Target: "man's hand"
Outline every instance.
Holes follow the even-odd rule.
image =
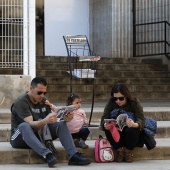
[[[57,118],[58,119],[56,115],[56,113],[49,113],[44,119],[45,123],[47,124],[51,124],[57,122]]]
[[[28,123],[33,127],[37,129],[39,129],[43,127],[43,126],[47,124],[51,124],[57,122],[58,118],[57,119],[56,113],[49,113],[45,118],[40,120],[34,121],[32,116],[27,116],[29,117],[24,118],[24,121]]]
[[[66,122],[67,122],[71,121],[73,118],[74,114],[75,113],[71,112],[67,115]]]

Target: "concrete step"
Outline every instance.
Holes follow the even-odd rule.
[[[158,121],[170,121],[170,102],[166,100],[164,101],[152,101],[150,100],[148,101],[144,100],[146,101],[141,101],[141,105],[143,106],[144,115],[152,118]],[[94,102],[92,118],[91,121],[94,122],[100,122],[101,117],[103,113],[105,105],[107,101],[101,102],[101,101],[99,102]],[[0,109],[0,124],[5,124],[5,123],[9,124],[11,120],[11,114],[10,109]],[[86,102],[82,101],[82,109],[85,110],[88,119],[89,120],[92,109],[92,102]],[[64,106],[65,104],[65,102],[58,102],[57,97],[56,97],[53,103],[57,106]],[[82,100],[84,100],[83,97]],[[66,100],[67,99],[63,100],[66,101]],[[91,98],[90,99],[91,101]]]
[[[154,101],[161,100],[165,100],[165,101],[169,98],[170,94],[170,92],[162,92],[158,93],[154,92],[155,93],[151,92],[150,93],[146,92],[132,92],[132,95],[138,97],[138,99],[143,100],[156,100]],[[66,97],[69,95],[70,91],[71,90],[68,90],[69,87],[64,85],[57,88],[60,88],[56,91],[50,92],[48,90],[48,94],[46,95],[50,101],[66,101]],[[105,92],[101,92],[100,89],[96,89],[95,87],[95,93],[94,97],[96,102],[100,102],[101,101],[105,102],[106,100],[110,98],[110,90],[109,93]],[[86,102],[88,102],[92,100],[92,91],[90,92],[81,92],[81,90],[77,88],[79,87],[73,85],[73,88],[72,88],[74,92],[79,93],[80,96],[83,96],[83,100]],[[64,87],[65,91],[66,92],[61,92],[60,89],[61,91]],[[108,88],[111,89],[111,88],[112,87]],[[80,85],[79,88],[81,87]]]
[[[157,123],[158,129],[157,127],[157,132],[155,136],[157,138],[170,138],[170,121],[158,121]],[[10,137],[11,131],[10,132],[11,126],[10,124],[0,124],[0,142],[3,142],[10,141]],[[91,126],[89,127],[90,133],[89,138],[88,136],[88,140],[93,140],[97,139],[99,135],[104,135],[104,132],[99,129],[99,125],[99,123],[95,123],[91,122]],[[92,127],[94,126],[98,126],[98,127]]]
[[[144,115],[152,118],[158,121],[170,121],[170,107],[169,107],[166,105],[165,107],[159,105],[159,102],[154,104],[158,106],[145,107],[143,108],[144,112]],[[94,102],[93,112],[91,121],[94,122],[100,122],[101,117],[103,113],[104,107],[104,102],[96,102],[95,104]],[[11,114],[10,109],[0,109],[0,124],[9,124],[11,120]],[[88,103],[82,103],[82,109],[85,110],[88,119],[89,119],[91,114],[91,110],[92,108],[91,103],[87,102]],[[61,106],[65,105],[65,103],[53,103],[59,106]]]
[[[150,117],[158,121],[169,121],[170,119],[170,107],[166,107],[162,108],[158,107],[145,107],[144,110],[144,115],[148,117]],[[100,107],[98,110],[94,110],[92,116],[92,122],[99,122],[103,113],[103,108],[100,109]],[[86,110],[86,114],[89,119],[90,115],[91,114],[89,109],[87,109],[89,110],[83,109]]]
[[[139,69],[140,70],[148,71],[151,70],[164,70],[168,71],[168,69],[167,65],[163,64],[161,59],[153,59],[155,58],[149,59],[144,59],[126,58],[101,58],[97,65],[97,70],[104,70],[106,71],[110,69],[111,70],[131,70],[135,71]],[[51,68],[52,70],[56,69],[54,70],[58,69],[55,65],[60,65],[61,63],[61,67],[65,63],[67,66],[67,57],[51,56],[37,56],[37,60],[36,60],[38,71],[40,68],[40,70],[45,68],[47,67],[47,70]],[[74,56],[72,59],[72,62],[73,64],[76,59]],[[49,62],[49,66],[47,66],[47,62],[48,64]],[[42,64],[42,68],[41,69],[41,64]],[[53,67],[52,64],[54,64],[54,65]],[[63,69],[63,67],[62,67],[62,71]]]
[[[35,152],[30,149],[16,149],[12,148],[9,142],[0,142],[0,160],[1,160],[0,164],[35,164],[44,163],[44,160],[38,156]],[[141,160],[169,160],[170,158],[169,150],[170,148],[170,138],[162,139],[164,138],[158,138],[160,139],[156,139],[157,143],[157,146],[153,149],[149,151],[147,149],[145,146],[142,148],[135,148],[133,153],[134,157],[134,161]],[[86,142],[89,146],[90,147],[87,149],[78,149],[79,152],[83,153],[83,155],[88,157],[89,158],[94,162],[94,146],[95,140],[89,140]],[[59,141],[55,141],[54,144],[58,152],[57,157],[60,163],[67,162],[68,162],[67,156],[64,149]]]
[[[104,63],[101,63],[97,65],[97,70],[105,70],[120,71],[126,71],[124,70],[133,71],[140,71],[138,70],[143,71],[168,71],[168,66],[166,65],[162,65],[159,67],[156,66],[158,65],[144,64],[130,64],[128,63],[124,64],[106,63],[102,64]]]
[[[42,62],[47,63],[51,63],[49,62],[54,63],[67,63],[67,61],[68,57],[64,56],[36,56],[36,63],[41,62],[39,63],[44,63]]]
[[[97,72],[97,76],[101,78],[105,78],[109,77],[116,78],[131,78],[129,77],[138,78],[144,77],[147,78],[153,78],[168,77],[168,74],[170,74],[166,71],[127,71],[129,70],[125,71],[120,71],[104,70],[98,70]],[[48,76],[48,73],[47,74]]]
[[[97,70],[97,77],[104,78],[108,78],[112,77],[112,79],[115,78],[132,78],[130,77],[137,78],[143,78],[141,77],[150,78],[164,78],[169,77],[169,72],[165,71],[130,71],[126,70],[122,71],[106,70]],[[55,69],[50,70],[46,69],[41,69],[43,70],[38,70],[36,71],[37,75],[46,76],[50,76],[57,75],[57,77],[69,77],[69,74],[67,73],[68,69],[64,70],[53,70]]]
[[[135,78],[131,77],[127,79],[125,78],[118,78],[116,79],[115,77],[114,81],[110,81],[112,80],[109,78],[102,78],[98,77],[100,78],[95,79],[95,84],[109,84],[113,85],[114,82],[121,81],[126,83],[128,85],[126,86],[137,85],[151,85],[149,86],[154,85],[168,85],[170,84],[170,80],[168,76],[168,78],[151,78],[153,77],[147,78],[143,77]],[[73,80],[74,84],[76,84],[75,80]],[[82,83],[81,80],[80,83]]]
[[[125,82],[129,88],[130,91],[136,96],[138,96],[138,98],[143,100],[146,99],[156,100],[161,99],[165,99],[169,98],[170,94],[170,80],[168,74],[170,74],[166,71],[167,72],[150,72],[146,71],[141,72],[141,71],[136,72],[122,71],[109,71],[103,70],[97,72],[97,78],[95,78],[95,99],[98,100],[105,100],[109,98],[110,96],[110,89],[111,89],[114,82],[119,81]],[[65,71],[58,70],[57,73],[54,69],[53,71],[49,70],[37,70],[37,75],[39,75],[43,76],[47,79],[48,85],[48,91],[49,93],[47,95],[49,99],[54,100],[56,99],[59,100],[65,101],[65,96],[69,96],[68,95],[70,91],[70,75]],[[79,79],[73,78],[72,83],[72,88],[74,92],[80,93],[81,97],[82,95],[86,101],[90,100],[92,98],[93,86],[93,79]],[[53,75],[58,75],[54,77]]]
[[[0,109],[0,123],[7,124],[5,123],[10,123],[11,119],[11,114],[10,109]]]
[[[169,151],[170,147],[170,121],[166,121],[170,115],[168,111],[170,110],[169,105],[170,107],[170,101],[164,101],[152,102],[144,101],[140,103],[144,106],[144,114],[155,118],[165,120],[163,121],[158,121],[158,129],[155,138],[157,142],[157,147],[152,150],[148,151],[146,147],[142,148],[135,148],[134,153],[134,161],[143,160],[161,160],[170,159]],[[13,149],[9,143],[10,129],[10,124],[1,124],[0,127],[0,154],[0,160],[1,160],[0,164],[34,164],[45,163],[36,153],[29,149]],[[84,155],[88,157],[94,162],[94,141],[98,138],[99,134],[105,136],[103,132],[96,127],[90,127],[91,134],[89,136],[87,143],[90,147],[86,150],[78,149],[80,153],[81,151]],[[96,120],[95,125],[98,124],[99,126],[99,121],[96,123],[103,111],[104,106],[106,102],[98,102],[94,104],[94,113],[93,118],[97,119]],[[58,152],[57,156],[60,162],[67,162],[67,156],[63,148],[58,140],[54,142],[54,143]],[[82,103],[82,107],[88,115],[91,110],[91,102],[87,103]],[[5,121],[8,116],[8,119],[10,114],[9,109],[1,110],[1,114],[4,114],[4,119],[2,115],[0,119]],[[63,105],[64,103],[58,103],[53,104],[59,105]]]
[[[131,93],[170,93],[170,85],[163,85],[159,84],[155,85],[146,85],[148,84],[142,85],[133,85],[133,84],[129,86],[129,91],[130,89]],[[78,92],[85,93],[85,92],[88,93],[88,92],[92,93],[93,89],[93,85],[92,82],[88,84],[83,84],[85,85],[79,84],[78,82],[75,84],[73,84],[72,88]],[[60,84],[59,85],[53,84],[49,84],[48,86],[48,90],[52,91],[50,90],[56,91],[60,90],[60,92],[70,91],[70,85],[69,83],[64,85]],[[109,93],[112,86],[113,85],[108,84],[102,85],[104,84],[95,84],[95,89],[96,93],[100,91],[100,93]]]
[[[47,65],[47,62],[36,62],[36,69],[39,70],[45,70],[43,69],[48,70],[64,70],[64,71],[68,70],[68,66],[67,62],[57,62],[53,63],[55,62],[49,62]]]
[[[127,63],[134,64],[145,64],[158,65],[158,66],[162,64],[163,64],[163,62],[161,58],[153,58],[155,57],[149,58],[117,58],[105,57],[101,57],[101,58],[100,62],[102,63],[106,63],[108,64],[112,63],[123,64],[129,64]],[[40,63],[45,62],[45,63],[49,62],[53,63],[57,62],[55,63],[60,63],[67,62],[67,57],[65,56],[36,56],[36,62],[42,62]],[[76,57],[72,57],[72,61],[74,62],[76,61]]]
[[[115,58],[105,57],[101,57],[101,59],[98,63],[106,64],[110,63],[123,64],[145,64],[156,65],[157,67],[163,64],[163,62],[161,58],[152,58],[154,57],[150,58]],[[41,62],[41,63],[45,62],[45,63],[49,62],[56,63],[61,63],[65,62],[66,64],[68,57],[64,56],[36,56],[36,62]],[[72,62],[76,62],[77,58],[76,57],[72,57]]]
[[[141,58],[143,57],[139,58],[109,58],[103,57],[105,58],[100,58],[102,59],[98,62],[105,63],[110,63],[125,64],[129,64],[127,63],[132,64],[148,64],[155,65],[159,65],[163,64],[163,63],[162,59],[158,58]]]
[[[114,81],[111,81],[111,78],[103,78],[97,77],[95,80],[95,84],[98,85],[102,85],[106,84],[109,85],[113,85],[114,82],[121,81],[125,82],[127,85],[128,86],[134,85],[132,86],[139,85],[151,85],[149,86],[156,85],[169,85],[170,83],[170,79],[168,78],[141,78],[143,77],[137,78],[132,78],[132,77],[127,79],[125,78],[115,78]],[[65,85],[70,84],[70,76],[64,77],[60,77],[46,76],[46,80],[48,81],[48,85]],[[75,84],[83,85],[86,84],[93,84],[93,79],[79,79],[73,78],[72,83]]]
[[[97,65],[97,70],[104,70],[121,71],[127,70],[130,71],[154,71],[168,71],[168,66],[164,64],[165,65],[161,64],[159,67],[156,65],[137,63],[132,64],[126,63],[125,64],[123,63],[104,63],[99,61]],[[52,62],[49,60],[48,62],[38,61],[36,63],[36,68],[39,70],[44,70],[44,67],[47,70],[68,70],[68,65],[67,61],[65,62],[58,62],[58,60]],[[77,68],[85,68],[86,65],[82,66],[82,62],[77,62],[76,65]]]
[[[98,101],[103,100],[101,101],[107,100],[110,96],[110,90],[113,84],[117,81],[123,81],[128,85],[131,92],[140,99],[145,99],[158,100],[160,99],[165,100],[169,98],[170,94],[170,81],[169,77],[168,64],[164,64],[162,59],[158,58],[151,58],[153,59],[145,58],[102,58],[97,64],[97,75],[95,79],[95,100]],[[36,56],[36,76],[43,76],[47,79],[48,85],[48,92],[47,96],[50,100],[55,101],[55,100],[64,101],[70,92],[70,75],[65,71],[68,71],[68,63],[67,61],[68,57],[54,56]],[[79,93],[84,99],[84,101],[88,101],[92,99],[93,85],[93,79],[79,79],[73,78],[73,91]],[[0,71],[1,74],[9,75],[22,75],[22,69],[14,68],[7,69],[3,67]],[[72,63],[76,62],[76,57],[73,57]]]

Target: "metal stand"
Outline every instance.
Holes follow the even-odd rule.
[[[73,89],[72,88],[73,84],[72,82],[74,77],[78,79],[93,79],[93,85],[92,100],[91,111],[89,120],[89,126],[93,126],[90,123],[91,123],[91,119],[92,117],[94,104],[95,88],[95,78],[97,74],[97,69],[96,71],[97,65],[97,61],[101,60],[100,59],[100,56],[91,51],[89,43],[87,37],[84,35],[67,35],[63,37],[65,43],[68,56],[68,65],[69,69],[68,73],[70,74],[70,93],[71,93]]]

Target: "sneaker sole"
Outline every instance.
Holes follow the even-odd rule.
[[[48,164],[49,167],[53,167],[56,163],[57,164],[58,161],[56,159],[52,161],[51,160],[50,164]]]
[[[91,164],[91,161],[87,162],[69,162],[68,165],[87,165]]]
[[[88,146],[84,147],[82,147],[82,149],[86,149],[90,147]]]
[[[86,149],[90,147],[88,146],[82,147],[80,146],[76,146],[76,148]]]

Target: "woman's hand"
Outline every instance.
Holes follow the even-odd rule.
[[[128,127],[139,128],[139,124],[134,122],[132,119],[127,119],[126,123]]]
[[[110,130],[112,126],[107,124],[107,125],[106,127],[106,123],[104,123],[104,127],[106,130]]]

